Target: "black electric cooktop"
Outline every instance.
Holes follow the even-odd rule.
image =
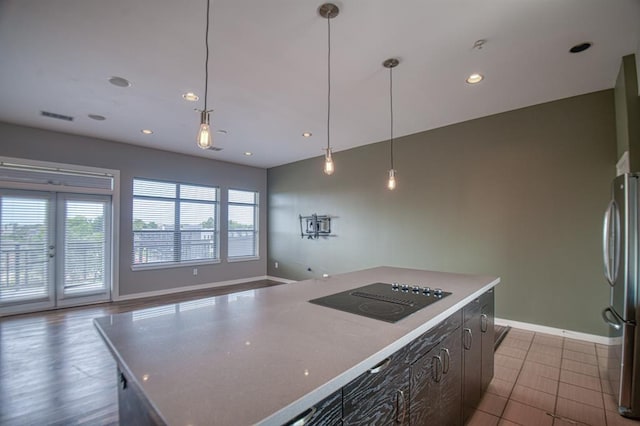
[[[393,323],[451,294],[438,288],[432,289],[428,287],[415,285],[394,283],[374,283],[365,286],[319,298],[311,300],[309,302],[343,311]]]

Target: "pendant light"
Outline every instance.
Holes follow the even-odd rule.
[[[384,61],[383,64],[384,67],[389,69],[389,79],[390,83],[389,87],[390,99],[390,168],[388,172],[388,179],[387,186],[389,190],[394,190],[396,187],[396,171],[394,168],[394,153],[393,146],[394,142],[393,131],[393,80],[392,73],[393,69],[399,64],[399,59],[391,58]]]
[[[327,63],[328,67],[327,77],[328,81],[327,112],[327,146],[325,155],[324,172],[327,175],[332,175],[334,171],[334,165],[332,157],[332,153],[330,143],[330,110],[331,88],[331,36],[330,38],[331,30],[330,23],[331,19],[336,17],[339,13],[339,9],[335,4],[329,3],[325,3],[319,7],[318,12],[320,16],[327,19],[328,31],[328,59]]]
[[[210,127],[210,113],[212,111],[207,109],[208,79],[209,49],[209,32],[210,10],[210,0],[207,0],[206,19],[205,45],[206,47],[205,70],[205,82],[204,105],[204,109],[200,111],[200,126],[196,140],[199,147],[203,149],[210,149],[213,144],[213,139]]]

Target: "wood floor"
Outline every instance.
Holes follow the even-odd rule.
[[[109,352],[93,326],[92,319],[101,316],[181,302],[280,284],[274,281],[264,280],[248,283],[172,295],[72,308],[0,318],[0,425],[118,425],[116,366]]]

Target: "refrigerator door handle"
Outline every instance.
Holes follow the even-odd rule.
[[[611,307],[606,307],[602,312],[602,317],[605,322],[610,326],[616,330],[620,330],[622,328],[623,324],[619,318],[615,314],[612,310]]]
[[[615,201],[611,200],[604,216],[603,237],[603,252],[605,272],[605,276],[610,286],[614,286],[617,278],[619,264],[620,244],[620,220],[618,210]]]

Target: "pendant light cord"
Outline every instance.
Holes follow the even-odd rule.
[[[327,156],[330,149],[330,110],[331,106],[330,102],[331,98],[331,34],[330,24],[331,18],[330,13],[327,17],[328,29],[328,62],[327,60],[328,68],[327,76],[328,80],[328,89],[327,112]]]
[[[204,111],[207,111],[207,106],[208,84],[208,80],[209,72],[208,74],[209,54],[209,43],[210,9],[210,0],[207,0],[206,19],[206,25],[205,44],[206,48],[205,71],[205,83],[204,106]]]
[[[389,67],[390,75],[390,86],[389,84],[390,90],[390,149],[391,169],[394,169],[394,152],[393,148],[394,138],[393,132],[394,126],[393,101],[393,76],[392,78],[393,67]]]

